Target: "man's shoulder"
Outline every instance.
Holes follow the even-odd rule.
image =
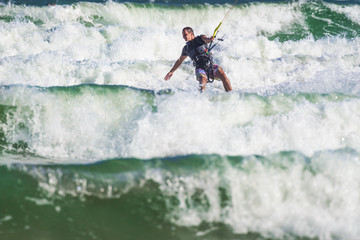
[[[196,41],[200,42],[204,42],[203,39],[203,37],[206,35],[201,34],[203,35],[200,35],[196,37],[195,36]]]
[[[182,54],[180,55],[184,56],[188,56],[189,55],[189,51],[192,51],[190,50],[204,44],[205,43],[201,37],[205,35],[198,35],[200,36],[196,36],[193,40],[187,42],[183,48],[182,50]]]
[[[183,48],[182,51],[181,56],[188,56],[188,49],[187,45],[188,47],[187,43]]]
[[[204,35],[198,35],[200,36],[196,36],[193,40],[187,42],[185,46],[187,46],[193,44],[201,44],[205,43],[203,40],[202,36],[206,36]]]

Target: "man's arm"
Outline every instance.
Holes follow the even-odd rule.
[[[205,35],[201,35],[201,39],[206,43],[208,44],[209,43],[213,41],[214,39],[214,37],[213,36],[209,37],[208,37]]]
[[[164,79],[167,80],[169,80],[172,76],[174,72],[178,69],[186,58],[188,56],[182,56],[184,55],[180,56],[178,60],[175,63],[171,70],[167,74]]]

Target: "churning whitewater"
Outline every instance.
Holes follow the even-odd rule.
[[[179,56],[185,43],[181,34],[182,27],[191,26],[197,35],[204,34],[210,36],[231,6],[231,2],[139,2],[59,2],[55,5],[34,1],[29,6],[19,2],[2,2],[0,8],[0,238],[9,239],[194,239],[344,239],[356,239],[360,234],[360,83],[360,6],[355,2],[348,3],[313,1],[238,3],[216,35],[225,39],[213,49],[214,62],[223,68],[230,80],[233,91],[226,94],[220,80],[207,84],[204,93],[199,93],[193,64],[188,58],[168,82],[163,79]]]

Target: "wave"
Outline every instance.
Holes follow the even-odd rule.
[[[84,85],[66,88],[62,87],[46,88],[33,88],[18,86],[2,88],[1,101],[1,126],[2,144],[8,151],[37,153],[42,156],[53,157],[80,158],[85,159],[103,156],[110,157],[122,156],[126,155],[124,147],[131,142],[132,136],[137,127],[136,121],[145,113],[152,110],[154,98],[154,94],[150,91],[135,89],[119,86],[115,87],[107,86]]]
[[[272,154],[281,151],[297,151],[309,156],[318,151],[343,148],[351,148],[360,150],[357,134],[359,126],[359,116],[353,111],[359,107],[359,95],[302,93],[289,95],[281,94],[262,96],[250,93],[233,92],[232,94],[211,93],[199,95],[198,92],[174,92],[170,90],[157,92],[121,86],[80,85],[82,86],[44,88],[17,86],[0,88],[0,132],[1,148],[4,153],[34,154],[58,162],[91,162],[101,159],[132,157],[143,158],[161,157],[192,154],[251,155],[257,154],[262,155]]]
[[[190,233],[187,239],[196,239],[201,236],[216,237],[220,230],[234,237],[250,237],[254,233],[260,239],[308,238],[315,239],[355,239],[360,230],[357,226],[358,218],[358,187],[359,155],[355,151],[343,149],[333,152],[318,152],[312,159],[295,152],[283,152],[265,157],[255,156],[239,156],[229,157],[214,155],[197,155],[149,160],[129,159],[110,160],[88,165],[34,165],[14,164],[7,167],[0,167],[2,183],[17,185],[24,193],[12,194],[16,189],[5,191],[7,196],[17,196],[19,204],[34,209],[34,214],[41,216],[45,213],[54,211],[55,215],[52,221],[62,221],[62,211],[69,218],[78,220],[86,215],[90,222],[97,221],[95,208],[96,204],[106,203],[111,208],[122,212],[110,211],[102,207],[101,214],[115,221],[104,220],[100,227],[93,229],[95,235],[102,236],[102,227],[106,227],[113,234],[118,234],[123,226],[130,226],[134,217],[156,232],[157,226],[166,232],[178,233],[177,228],[184,233],[184,226]],[[8,216],[10,222],[21,222],[22,217]],[[72,236],[78,235],[81,229],[69,228]],[[69,209],[79,207],[78,211],[68,212]],[[224,225],[232,229],[229,233]],[[156,211],[156,217],[150,217]],[[119,229],[118,221],[122,222]]]

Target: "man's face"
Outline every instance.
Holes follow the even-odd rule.
[[[189,41],[193,39],[194,37],[194,35],[187,30],[184,30],[182,33],[183,37],[185,41]]]

